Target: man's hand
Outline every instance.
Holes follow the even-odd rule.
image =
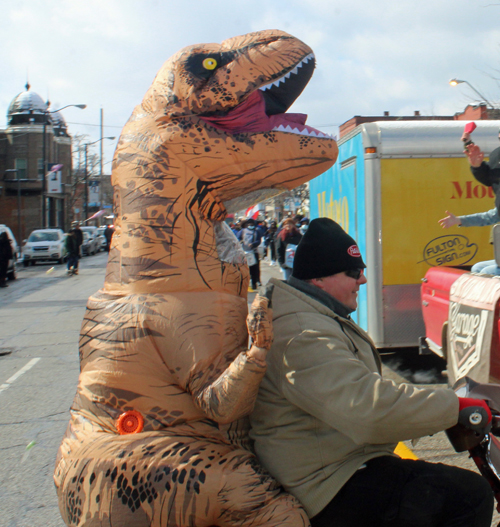
[[[472,167],[479,167],[484,159],[484,154],[478,146],[472,143],[465,147],[464,152],[468,158],[469,162]]]
[[[460,225],[461,223],[460,219],[452,213],[448,211],[446,211],[447,216],[446,217],[439,220],[438,221],[442,228],[449,228],[455,225]]]

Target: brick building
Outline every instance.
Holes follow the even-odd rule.
[[[9,106],[7,113],[7,125],[5,129],[0,129],[0,224],[6,224],[11,228],[19,243],[29,235],[32,230],[44,226],[68,229],[71,216],[69,201],[71,190],[72,156],[72,141],[61,113],[52,113],[49,109],[49,103],[44,102],[40,96],[32,91],[27,83],[26,90],[15,97]],[[47,178],[46,198],[46,222],[42,220],[43,166],[44,159],[48,170],[57,165],[62,165],[57,171],[51,172]]]

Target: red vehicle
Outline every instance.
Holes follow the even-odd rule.
[[[467,375],[480,382],[500,381],[500,342],[499,338],[500,318],[500,276],[484,275],[470,273],[468,268],[434,267],[427,271],[421,287],[422,310],[425,327],[425,337],[420,337],[420,352],[424,354],[432,352],[446,360],[448,376],[451,384],[460,378]]]
[[[460,276],[468,271],[468,269],[455,268],[449,267],[433,267],[428,270],[425,276],[422,280],[421,292],[422,310],[426,333],[425,337],[421,337],[419,345],[421,354],[426,354],[430,351],[447,360],[447,335],[448,321],[449,299],[451,286]]]

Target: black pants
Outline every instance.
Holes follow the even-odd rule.
[[[490,527],[493,510],[493,493],[487,481],[477,473],[456,467],[417,460],[408,460],[390,456],[383,456],[369,461],[366,468],[358,470],[325,508],[311,520],[312,527],[480,527]]]
[[[0,283],[2,283],[6,282],[8,270],[8,260],[3,260],[1,261],[0,262]]]
[[[260,285],[260,265],[259,256],[255,251],[256,263],[256,264],[252,266],[249,266],[250,277],[251,279],[251,284],[252,288],[256,290],[258,286],[259,283]]]
[[[271,261],[276,261],[276,249],[274,241],[270,241],[269,246],[268,246],[270,250],[270,257]]]

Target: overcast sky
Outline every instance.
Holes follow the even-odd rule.
[[[7,107],[29,80],[32,90],[51,102],[52,110],[73,103],[87,103],[85,111],[71,108],[62,112],[72,134],[89,134],[89,141],[99,139],[99,116],[101,107],[104,113],[105,136],[117,136],[150,85],[164,61],[184,46],[204,42],[219,42],[230,37],[262,29],[281,29],[301,39],[313,48],[318,63],[315,74],[292,110],[309,114],[308,124],[336,135],[338,125],[355,115],[382,115],[385,110],[392,115],[412,115],[416,109],[424,115],[452,115],[480,98],[466,84],[450,87],[447,81],[454,77],[467,80],[490,102],[500,104],[500,52],[500,0],[246,0],[0,0],[0,111],[0,128],[5,128]],[[115,141],[105,147],[105,163],[111,161]]]

